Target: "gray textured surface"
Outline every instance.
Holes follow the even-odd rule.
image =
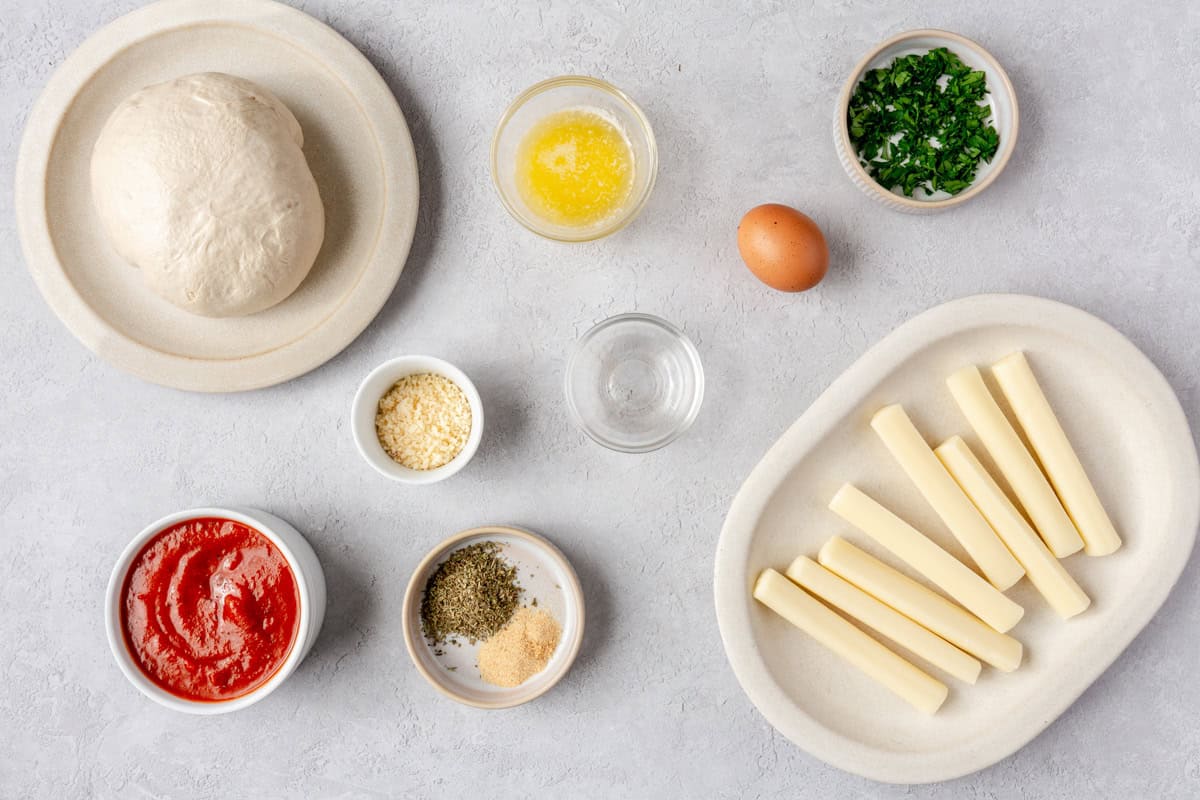
[[[682,797],[1192,797],[1200,795],[1199,559],[1196,555],[1160,614],[1105,676],[1035,742],[990,770],[944,785],[910,788],[875,785],[824,766],[776,735],[744,698],[723,658],[710,596],[711,557],[729,498],[768,445],[866,347],[912,314],[947,299],[983,291],[1024,291],[1074,303],[1107,319],[1148,353],[1177,390],[1193,425],[1199,424],[1200,178],[1194,135],[1200,128],[1200,5],[1186,0],[1064,12],[1044,3],[928,2],[920,12],[838,2],[749,4],[746,10],[673,1],[653,6],[495,3],[469,12],[448,4],[331,0],[303,6],[357,43],[390,82],[414,130],[424,190],[416,245],[397,291],[375,323],[339,357],[310,375],[269,390],[234,396],[193,396],[145,384],[110,369],[77,344],[41,301],[20,259],[9,190],[0,193],[0,364],[0,542],[0,797],[512,795]],[[328,571],[331,601],[323,636],[296,675],[268,701],[229,717],[198,719],[163,711],[134,692],[110,660],[101,622],[102,595],[112,561],[131,535],[160,514],[199,503],[256,504],[287,518],[308,535]],[[982,197],[950,215],[915,219],[881,210],[850,185],[835,160],[828,133],[832,102],[848,69],[869,46],[893,32],[920,26],[941,26],[981,40],[1007,67],[1021,97],[1022,137],[1008,172]],[[406,659],[397,615],[409,571],[441,536],[484,522],[516,522],[548,534],[573,558],[589,595],[589,630],[578,665],[558,688],[532,705],[503,713],[473,711],[435,696]],[[492,127],[507,102],[529,83],[562,72],[598,73],[631,92],[652,118],[663,150],[659,184],[641,219],[610,241],[570,248],[537,240],[506,217],[490,186],[485,159]],[[700,347],[710,381],[707,402],[692,433],[662,452],[634,458],[604,451],[571,428],[559,388],[568,345],[595,320],[636,308],[680,323]],[[356,384],[375,363],[400,352],[431,352],[460,364],[479,384],[490,421],[479,457],[461,476],[432,488],[404,489],[380,479],[356,456],[344,419]],[[93,30],[137,3],[0,1],[0,174],[8,187],[26,111],[54,67]],[[740,267],[732,233],[742,211],[771,199],[798,205],[823,224],[834,253],[829,279],[803,296],[772,294]]]

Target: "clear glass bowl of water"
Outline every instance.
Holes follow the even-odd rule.
[[[567,364],[565,383],[567,404],[574,421],[590,438],[610,449],[634,454],[662,448],[688,430],[698,414],[704,394],[703,370],[696,347],[678,328],[659,318],[642,313],[628,313],[606,319],[589,330],[579,341]]]

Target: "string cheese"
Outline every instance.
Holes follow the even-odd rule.
[[[1070,519],[1036,463],[1003,413],[983,381],[978,369],[972,365],[956,372],[947,379],[947,384],[957,403],[1028,514],[1040,536],[1054,555],[1062,558],[1080,550],[1083,542]]]
[[[1083,540],[1085,552],[1089,555],[1100,556],[1111,554],[1121,546],[1121,541],[1093,486],[1022,352],[1017,351],[993,365],[992,372],[1066,510]]]
[[[989,581],[1000,590],[1008,589],[1023,576],[1024,570],[932,451],[901,405],[890,405],[877,412],[871,420],[871,425],[909,478]]]
[[[1005,672],[1011,672],[1020,665],[1024,648],[1015,638],[996,631],[951,602],[839,537],[833,537],[819,551],[818,562],[851,583],[964,651]]]
[[[1048,549],[972,452],[961,437],[955,436],[938,447],[935,452],[950,473],[998,533],[1025,569],[1031,582],[1056,612],[1064,618],[1069,618],[1085,610],[1090,604],[1090,599]]]
[[[795,559],[786,571],[787,577],[812,594],[866,625],[902,647],[955,677],[970,684],[975,684],[981,670],[980,662],[804,555]]]
[[[1024,609],[924,535],[874,500],[850,484],[844,484],[828,505],[837,514],[872,538],[944,591],[968,610],[1001,633],[1009,630],[1023,617]]]
[[[829,649],[924,713],[934,714],[949,694],[947,686],[919,669],[884,646],[832,611],[773,569],[765,569],[758,578],[752,591],[755,598]]]

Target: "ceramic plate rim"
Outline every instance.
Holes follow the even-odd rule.
[[[884,783],[928,783],[960,777],[992,765],[1024,746],[1058,718],[1115,660],[1158,611],[1186,565],[1200,525],[1200,497],[1188,508],[1173,510],[1170,538],[1161,546],[1173,555],[1173,572],[1148,588],[1145,601],[1113,635],[1121,644],[1106,661],[1080,665],[1077,676],[1066,682],[1056,707],[1038,709],[1039,722],[1011,735],[986,741],[968,740],[954,748],[924,753],[894,753],[843,736],[810,717],[774,680],[757,647],[749,617],[748,554],[758,519],[787,474],[836,423],[843,396],[864,397],[880,373],[938,341],[972,329],[1015,322],[1060,332],[1083,330],[1122,363],[1126,374],[1157,402],[1156,415],[1165,431],[1184,434],[1165,439],[1173,444],[1168,458],[1180,471],[1172,480],[1200,486],[1200,465],[1185,414],[1173,390],[1154,364],[1127,338],[1104,321],[1080,309],[1048,299],[1012,294],[983,294],[950,301],[915,316],[874,345],[833,382],[767,451],[735,496],[720,535],[714,563],[714,600],[724,650],[739,683],[753,704],[778,731],[808,753],[840,769]]]
[[[425,555],[413,571],[405,591],[401,612],[403,632],[406,650],[413,664],[424,679],[441,694],[459,703],[485,710],[497,710],[515,707],[529,702],[543,695],[559,683],[571,669],[581,648],[586,622],[584,595],[576,572],[566,556],[551,542],[541,535],[519,527],[504,525],[484,525],[459,532],[441,541]],[[525,540],[546,554],[549,559],[555,562],[567,577],[567,585],[562,587],[566,602],[576,608],[578,615],[578,624],[557,673],[538,689],[505,700],[487,701],[476,700],[456,691],[429,671],[415,649],[423,634],[410,625],[411,612],[424,590],[418,581],[439,558],[467,539],[487,535],[503,535]]]
[[[244,391],[283,383],[322,365],[349,345],[373,320],[392,293],[404,267],[416,229],[420,184],[414,146],[401,109],[381,75],[359,50],[334,29],[299,10],[272,0],[161,0],[113,20],[90,36],[54,71],[31,110],[22,137],[15,172],[15,210],[23,257],[45,302],[79,341],[104,361],[144,380],[179,389],[206,392]],[[342,82],[371,125],[381,160],[384,203],[381,225],[370,260],[351,290],[331,303],[327,317],[300,337],[270,351],[242,358],[202,359],[167,353],[127,337],[94,311],[67,275],[54,246],[46,213],[46,180],[52,152],[62,123],[77,97],[99,71],[132,44],[181,28],[212,23],[239,24],[285,40],[319,62]]]

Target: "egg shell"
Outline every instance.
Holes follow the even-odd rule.
[[[796,292],[807,290],[818,284],[827,272],[829,254],[825,239],[820,229],[812,219],[793,208],[779,204],[766,204],[755,207],[746,213],[738,227],[737,236],[739,252],[751,272],[765,284],[779,291]]]

